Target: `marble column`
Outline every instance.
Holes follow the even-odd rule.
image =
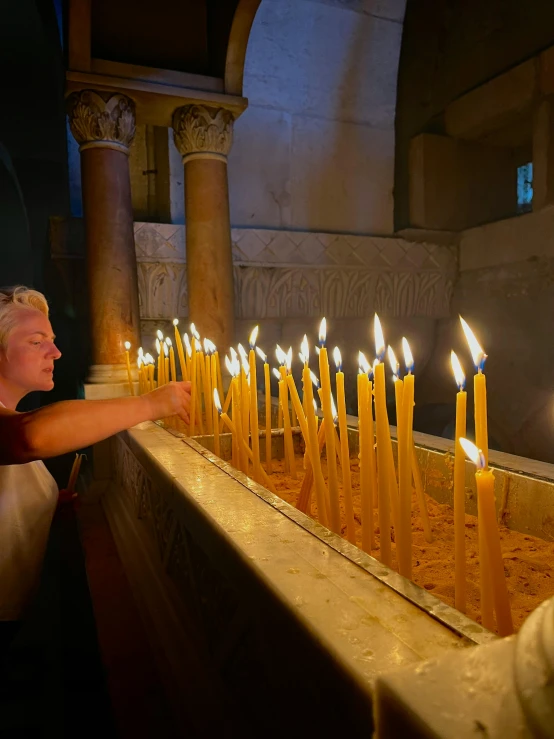
[[[227,109],[195,105],[190,105],[175,110],[173,124],[175,144],[183,159],[185,189],[186,254],[189,318],[196,324],[201,335],[211,339],[223,355],[234,341],[234,293],[227,168],[227,156],[232,145],[233,115]]]
[[[70,94],[67,101],[69,120],[72,134],[80,145],[83,206],[86,238],[87,267],[93,364],[89,371],[89,383],[115,383],[127,381],[124,353],[124,343],[129,340],[135,350],[140,342],[138,288],[128,154],[135,132],[135,107],[133,101],[123,94],[86,90]]]

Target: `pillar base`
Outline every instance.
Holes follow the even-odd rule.
[[[91,365],[88,373],[87,382],[93,384],[99,384],[124,383],[128,385],[128,376],[126,364],[103,364],[101,365]],[[131,367],[132,380],[137,381],[137,372],[136,368]]]

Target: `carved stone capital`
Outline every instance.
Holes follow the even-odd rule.
[[[174,142],[183,159],[183,163],[195,158],[204,158],[219,159],[225,161],[232,145],[234,116],[228,109],[196,105],[189,105],[176,109],[173,118]]]
[[[123,94],[92,90],[88,89],[72,93],[67,99],[67,107],[71,131],[74,137],[80,145],[80,151],[89,148],[110,148],[127,153],[135,135],[135,105],[133,101]]]

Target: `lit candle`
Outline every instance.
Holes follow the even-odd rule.
[[[259,440],[258,398],[257,387],[256,354],[255,350],[258,331],[258,325],[252,331],[249,338],[249,366],[250,388],[250,420],[253,458],[254,472],[254,479],[260,481],[261,475],[260,469],[261,465],[260,459]]]
[[[319,336],[320,345],[319,360],[321,390],[320,395],[325,424],[326,450],[330,504],[330,527],[337,534],[341,535],[341,528],[338,481],[336,458],[334,419],[332,408],[330,373],[327,350],[325,345],[326,339],[326,319],[323,318],[320,325]]]
[[[211,341],[209,342],[211,373],[210,371],[211,381],[211,386],[210,397],[215,398],[214,393],[217,389],[217,366],[216,347]],[[212,403],[212,423],[214,439],[214,451],[217,456],[221,456],[220,449],[219,418],[218,408],[215,403]]]
[[[192,348],[190,340],[188,334],[185,332],[183,335],[183,340],[185,347],[186,351],[185,356],[185,362],[186,366],[187,378],[189,380],[191,379],[191,375],[192,367],[191,368],[192,360]]]
[[[155,387],[155,381],[154,377],[155,367],[155,361],[153,357],[149,352],[145,356],[147,365],[146,370],[147,370],[148,388],[147,387],[148,392],[152,391]]]
[[[265,431],[266,435],[265,439],[266,459],[266,469],[268,474],[272,474],[272,446],[271,423],[271,396],[270,373],[270,369],[267,360],[267,356],[259,347],[255,347],[257,352],[264,364],[265,402]]]
[[[411,522],[412,500],[412,456],[413,434],[414,382],[413,370],[414,366],[413,357],[407,340],[403,338],[402,343],[406,369],[407,373],[404,378],[403,385],[401,412],[397,430],[398,436],[398,473],[399,495],[397,553],[400,574],[409,579],[412,575],[412,527]]]
[[[130,395],[134,396],[134,389],[131,371],[129,352],[131,346],[130,342],[126,341],[124,345],[125,347],[126,364],[127,368],[128,380]]]
[[[233,395],[234,389],[234,385],[233,381],[234,377],[234,368],[233,361],[227,356],[225,356],[225,364],[227,371],[231,378],[227,400]],[[232,435],[232,464],[237,470],[239,467],[238,442],[236,435],[236,426],[235,431]],[[231,405],[231,412],[233,416],[236,412],[236,407],[234,410]],[[227,413],[227,408],[223,407],[223,413]],[[223,418],[221,421],[221,429],[223,429]]]
[[[507,636],[513,634],[513,624],[500,541],[496,515],[493,472],[487,468],[487,463],[483,452],[466,439],[460,438],[460,443],[467,455],[476,466],[477,470],[475,476],[477,488],[478,506],[479,545],[480,564],[482,568],[484,560],[490,571],[490,576],[488,580],[492,589],[498,632],[501,636]],[[483,596],[483,586],[488,587],[486,578],[481,577],[481,596]],[[487,551],[487,557],[483,558],[483,550]]]
[[[196,383],[197,387],[196,398],[196,415],[198,419],[199,434],[204,435],[204,428],[202,400],[203,378],[205,365],[204,364],[204,358],[202,350],[202,346],[199,339],[195,338],[194,337],[193,342],[196,352]]]
[[[306,400],[306,404],[308,408],[314,407],[314,413],[308,413],[307,418],[308,432],[310,451],[310,458],[312,466],[319,520],[325,526],[329,526],[328,495],[321,465],[321,450],[318,439],[318,433],[316,416],[315,411],[315,402],[313,398],[312,379],[308,363],[309,355],[309,349],[307,341],[303,351],[304,364],[302,376],[303,382],[303,390]]]
[[[142,366],[144,362],[144,358],[140,356],[137,358],[138,378],[138,387],[139,395],[141,395],[145,392],[144,385],[144,376]]]
[[[204,337],[204,376],[203,381],[205,411],[207,432],[209,435],[213,434],[213,390],[211,378],[211,348],[212,344],[210,340]]]
[[[191,346],[191,371],[190,375],[191,383],[191,398],[189,414],[189,435],[193,437],[195,428],[195,420],[197,396],[196,397],[197,389],[197,363],[196,342],[193,336],[193,340]]]
[[[164,358],[164,384],[168,384],[170,380],[169,359],[169,352],[167,344],[165,340],[163,344]]]
[[[363,353],[359,351],[359,373],[357,378],[359,433],[359,451],[360,487],[362,522],[362,549],[368,553],[375,548],[373,505],[373,496],[377,489],[376,467],[374,446],[375,442],[374,438],[372,400],[372,384],[369,377],[371,370],[370,366]]]
[[[466,613],[466,572],[465,549],[465,453],[460,441],[466,434],[466,417],[467,395],[465,391],[465,375],[456,354],[452,350],[451,355],[451,363],[456,383],[459,389],[456,398],[456,417],[453,502],[454,514],[455,569],[455,607],[462,613]]]
[[[284,434],[285,464],[289,471],[293,479],[297,479],[296,468],[289,407],[288,392],[288,388],[286,380],[287,372],[287,355],[278,344],[276,350],[276,355],[280,365],[279,372],[279,378],[282,383],[279,387],[279,395],[282,412]]]
[[[171,371],[171,381],[177,381],[177,374],[176,369],[175,356],[173,348],[171,339],[166,336],[165,341],[169,349],[169,363]]]
[[[488,467],[488,439],[487,406],[486,379],[484,372],[484,367],[487,357],[471,329],[464,319],[460,316],[462,327],[472,355],[473,361],[477,371],[474,377],[474,387],[475,439],[477,447],[483,453],[485,460],[485,467]]]
[[[243,454],[253,462],[253,455],[252,451],[248,446],[242,437],[237,431],[234,423],[227,414],[222,411],[217,389],[214,389],[214,405],[218,410],[225,424],[229,429],[234,437],[238,439],[241,446]],[[261,469],[261,473],[262,483],[272,492],[276,495],[276,490],[272,482],[263,469]]]
[[[181,373],[181,377],[183,381],[188,380],[187,370],[182,339],[178,328],[179,321],[177,317],[173,319],[175,338]]]
[[[292,351],[292,347],[290,347],[286,355],[286,366],[287,374],[291,374],[292,370],[292,357],[293,353]],[[296,415],[296,410],[293,403],[290,410],[291,416],[291,424],[293,428],[298,426]],[[288,386],[287,391],[288,393]]]
[[[163,342],[164,340],[162,331],[158,329],[157,331],[156,348],[158,355],[157,370],[158,378],[157,382],[159,388],[164,384],[164,359]]]
[[[350,456],[346,415],[346,404],[345,395],[344,374],[342,370],[342,360],[339,348],[335,346],[334,353],[334,359],[336,366],[336,387],[340,438],[341,460],[343,487],[343,493],[345,509],[347,533],[347,537],[350,542],[356,544],[354,514],[352,496],[352,487],[350,461]]]
[[[376,426],[378,474],[378,495],[379,499],[378,514],[380,537],[380,557],[382,562],[390,567],[392,563],[390,528],[390,491],[392,484],[390,479],[391,471],[387,452],[390,442],[390,432],[386,402],[386,395],[385,374],[383,360],[385,352],[385,345],[381,325],[377,314],[375,314],[374,327],[377,360],[374,366],[374,391]]]

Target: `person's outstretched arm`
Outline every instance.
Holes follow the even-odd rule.
[[[0,465],[19,464],[63,454],[70,451],[83,448],[146,420],[154,420],[177,415],[187,424],[189,420],[190,382],[172,382],[145,395],[103,400],[78,400],[58,402],[30,412],[22,413],[0,408]]]

